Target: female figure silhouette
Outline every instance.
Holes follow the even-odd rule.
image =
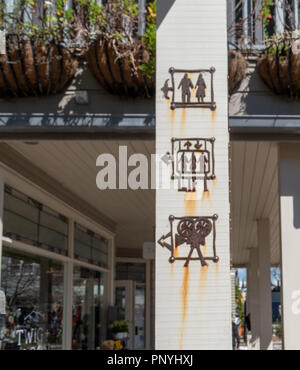
[[[206,94],[205,90],[207,87],[202,74],[200,74],[197,81],[196,85],[197,89],[196,96],[198,100],[199,104],[200,102],[203,103],[204,101],[204,97],[205,99]]]

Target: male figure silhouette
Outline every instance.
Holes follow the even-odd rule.
[[[178,89],[182,88],[182,103],[190,103],[191,99],[191,91],[194,87],[192,82],[191,79],[188,78],[188,74],[186,73],[185,73],[178,87]]]
[[[196,97],[197,97],[199,104],[200,102],[203,103],[204,101],[204,99],[206,95],[205,89],[207,88],[206,84],[204,80],[203,75],[201,72],[200,74],[197,81],[196,86],[198,88],[196,93]]]

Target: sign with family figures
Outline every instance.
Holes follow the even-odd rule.
[[[212,261],[216,263],[220,260],[216,253],[216,222],[218,218],[217,214],[212,216],[188,217],[179,217],[171,216],[169,217],[170,225],[170,232],[166,235],[162,236],[158,242],[163,247],[169,249],[171,256],[169,259],[170,264],[176,261],[185,261],[184,267],[189,267],[190,261],[200,261],[202,267],[208,265],[206,261]],[[211,245],[212,243],[212,256],[204,256],[201,250],[207,243],[207,238],[212,235]],[[188,255],[184,256],[180,255],[178,249],[185,246],[187,247]],[[193,257],[194,252],[196,252],[196,257]],[[168,238],[170,242],[167,242]]]
[[[169,86],[169,79],[166,80],[161,90],[164,94],[164,96],[168,101],[170,98],[169,93],[172,92],[171,102],[170,106],[172,110],[179,108],[208,108],[212,110],[216,110],[216,103],[214,99],[214,78],[215,68],[205,69],[190,70],[176,69],[172,67],[168,70],[171,76],[171,86]]]
[[[213,180],[216,178],[215,171],[215,162],[214,149],[215,137],[210,138],[188,138],[182,139],[172,138],[172,173],[171,180],[178,180],[178,190],[185,192],[195,192],[197,187],[197,180],[203,180],[204,184],[204,191],[208,192],[208,180]]]

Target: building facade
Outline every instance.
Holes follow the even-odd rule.
[[[127,349],[232,349],[232,297],[231,268],[247,267],[247,312],[251,318],[250,349],[272,349],[272,309],[270,266],[281,266],[281,296],[284,349],[299,349],[300,307],[298,256],[298,211],[300,151],[299,143],[300,111],[298,101],[275,93],[263,81],[258,72],[259,55],[264,45],[264,28],[242,21],[242,30],[255,52],[241,53],[246,66],[240,82],[228,94],[228,71],[231,67],[232,49],[242,49],[238,28],[242,20],[255,15],[252,1],[212,0],[206,3],[189,0],[157,0],[156,95],[149,98],[119,96],[102,88],[86,62],[80,63],[70,84],[60,93],[35,97],[3,97],[0,102],[0,267],[0,340],[2,349],[99,349],[114,336],[114,322],[124,320],[128,323]],[[1,59],[1,81],[12,86],[17,70],[12,60]],[[272,11],[273,29],[279,32],[285,29],[285,10],[276,2]],[[139,32],[143,33],[145,1],[140,0]],[[292,7],[298,28],[298,1]],[[115,86],[119,86],[115,70],[109,69]],[[4,80],[6,71],[12,80]]]

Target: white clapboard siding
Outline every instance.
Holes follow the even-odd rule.
[[[172,137],[180,138],[215,137],[216,181],[207,183],[211,192],[202,199],[202,194],[198,194],[199,199],[195,201],[188,201],[185,194],[176,190],[157,190],[156,203],[156,240],[169,232],[169,215],[178,217],[189,216],[201,216],[218,214],[219,218],[216,224],[216,238],[217,253],[221,261],[217,264],[209,262],[209,268],[201,268],[199,260],[191,262],[188,271],[183,266],[184,262],[177,261],[172,265],[168,262],[170,252],[156,243],[156,329],[155,333],[156,349],[188,350],[197,349],[230,349],[232,344],[231,335],[231,291],[229,241],[229,193],[228,160],[228,120],[227,69],[226,0],[212,0],[208,1],[192,0],[175,0],[157,30],[157,83],[156,106],[156,151],[159,157],[170,151]],[[214,83],[217,108],[214,113],[209,109],[195,108],[170,110],[169,103],[163,96],[161,89],[166,79],[171,77],[168,72],[170,67],[186,69],[203,69],[216,68]],[[158,0],[158,12],[160,12],[166,0]],[[182,286],[186,287],[185,294]]]

